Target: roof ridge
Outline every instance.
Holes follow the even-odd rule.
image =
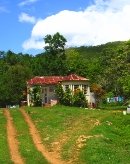
[[[67,76],[36,76],[33,78],[27,81],[27,83],[32,85],[35,84],[40,84],[38,85],[43,84],[57,84],[58,82],[65,81],[78,81],[76,80],[81,81],[79,80],[83,81],[90,80],[81,76],[79,76],[75,74],[71,74]]]

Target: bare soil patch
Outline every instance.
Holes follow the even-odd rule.
[[[56,152],[48,152],[45,147],[42,143],[42,140],[39,133],[30,117],[29,114],[26,113],[24,109],[22,109],[20,110],[23,115],[23,116],[29,127],[29,130],[32,137],[34,143],[38,151],[40,151],[42,154],[48,161],[49,162],[53,164],[62,164],[65,162],[61,160],[59,156]]]
[[[24,161],[21,156],[19,152],[18,143],[16,130],[13,123],[13,120],[8,109],[5,109],[4,112],[4,114],[7,120],[7,138],[9,146],[11,157],[11,158],[14,163],[15,164],[24,164]]]

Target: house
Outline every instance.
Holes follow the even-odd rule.
[[[60,83],[62,85],[64,92],[69,87],[72,92],[73,93],[76,89],[80,89],[84,94],[88,103],[94,103],[94,97],[92,93],[90,93],[89,79],[79,76],[75,74],[70,74],[72,75],[64,76],[40,76],[42,77],[37,76],[27,81],[27,105],[29,106],[33,105],[33,103],[30,91],[32,91],[35,86],[39,86],[40,88],[40,95],[42,102],[43,106],[45,104],[49,104],[53,105],[57,103],[57,97],[55,91],[56,85]]]

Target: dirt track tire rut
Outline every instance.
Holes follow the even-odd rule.
[[[7,120],[7,138],[10,152],[11,158],[14,163],[15,164],[24,164],[24,161],[21,156],[19,152],[18,142],[17,137],[17,135],[15,127],[13,123],[13,118],[11,117],[9,109],[4,109],[4,114]]]
[[[60,157],[56,156],[58,155],[53,152],[52,153],[47,151],[45,147],[42,143],[42,141],[39,133],[30,117],[25,111],[24,109],[20,109],[21,113],[22,113],[25,120],[29,127],[29,130],[33,140],[34,144],[39,152],[41,152],[44,157],[46,158],[49,163],[54,164],[64,164],[64,162],[58,158]]]

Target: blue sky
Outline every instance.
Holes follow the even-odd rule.
[[[43,51],[44,43],[43,38],[48,34],[53,34],[59,32],[64,35],[67,40],[67,46],[97,45],[102,44],[113,41],[122,40],[126,40],[130,39],[130,0],[60,0],[10,0],[0,0],[0,23],[1,21],[0,30],[0,51],[5,51],[10,50],[17,53],[24,53],[35,54],[39,53]]]

